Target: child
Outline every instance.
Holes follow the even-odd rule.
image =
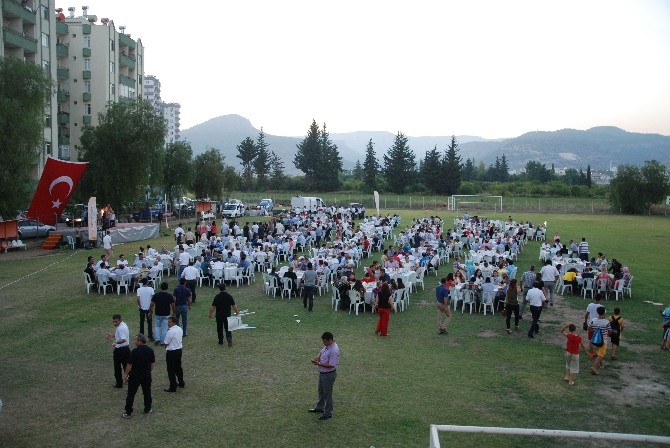
[[[663,350],[670,350],[670,305],[660,312],[663,318],[663,322],[661,325],[663,329],[663,338],[661,348]]]
[[[611,350],[611,355],[610,360],[617,360],[617,352],[619,347],[619,343],[620,337],[624,328],[623,318],[620,314],[620,308],[614,308],[614,314],[610,316],[610,326],[611,334],[610,338],[612,347]]]
[[[560,331],[562,335],[566,336],[565,367],[565,379],[571,387],[574,384],[575,375],[579,372],[579,353],[580,347],[586,352],[588,353],[588,351],[583,343],[582,339],[583,338],[576,333],[576,325],[573,323],[565,323]],[[569,333],[565,334],[566,327],[569,331]]]

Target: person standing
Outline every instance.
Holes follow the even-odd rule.
[[[128,384],[128,388],[126,400],[125,411],[121,416],[127,419],[131,418],[133,411],[134,398],[138,389],[141,385],[144,399],[144,413],[148,415],[152,412],[152,401],[151,388],[152,378],[151,373],[155,365],[155,355],[153,349],[147,346],[147,338],[141,333],[136,335],[134,340],[136,347],[131,353],[125,369],[125,379]]]
[[[543,292],[540,288],[540,282],[534,282],[533,286],[526,296],[529,303],[532,316],[533,319],[527,335],[530,338],[534,338],[535,334],[539,333],[539,326],[538,322],[542,311],[543,305],[547,300]]]
[[[144,329],[145,319],[147,322],[148,336],[148,340],[153,340],[152,318],[150,312],[152,298],[155,292],[152,286],[148,286],[148,278],[144,277],[141,281],[142,286],[137,289],[137,302],[139,310],[140,320],[140,333],[144,334]]]
[[[103,242],[103,247],[105,251],[105,254],[109,260],[111,258],[113,254],[113,250],[111,234],[109,230],[107,230],[102,242]]]
[[[184,270],[188,265],[190,260],[190,254],[186,252],[183,246],[184,245],[179,245],[179,249],[178,260],[179,266],[177,278],[182,278],[182,274]]]
[[[174,314],[174,297],[167,292],[168,286],[168,282],[162,282],[160,286],[161,290],[152,297],[149,315],[154,314],[154,336],[156,345],[163,344],[167,331],[167,320],[169,316]]]
[[[312,311],[313,307],[314,291],[316,283],[317,278],[317,274],[315,270],[313,270],[313,266],[311,262],[308,262],[307,266],[307,270],[304,272],[302,280],[303,288],[303,302],[304,308],[308,308],[308,311]]]
[[[585,238],[583,237],[578,245],[579,256],[580,260],[584,261],[588,261],[589,257],[589,245]]]
[[[185,286],[191,291],[191,302],[195,304],[196,298],[196,292],[197,280],[199,275],[199,271],[195,264],[193,259],[189,259],[188,266],[186,266],[182,272],[181,277],[186,280]]]
[[[621,315],[620,308],[616,307],[618,308],[614,308],[614,314],[609,317],[611,334],[610,339],[612,347],[610,360],[617,360],[617,354],[620,342],[620,338],[624,329],[624,320]]]
[[[235,315],[239,315],[239,309],[233,298],[226,290],[226,285],[223,283],[219,284],[220,293],[215,296],[209,311],[209,320],[216,310],[216,325],[219,345],[223,344],[224,329],[229,348],[232,346],[232,333],[228,327],[228,318],[231,314],[231,308],[235,310]]]
[[[523,273],[521,280],[521,285],[523,289],[523,299],[520,305],[519,318],[523,319],[525,308],[528,302],[527,297],[528,292],[533,288],[533,284],[536,280],[535,265],[530,265],[529,270]]]
[[[437,307],[437,334],[447,334],[449,324],[451,320],[452,314],[451,314],[449,298],[450,292],[447,286],[447,277],[441,278],[440,284],[436,288],[435,294]]]
[[[127,324],[123,322],[120,314],[114,314],[112,317],[112,322],[115,328],[115,334],[109,333],[104,336],[108,340],[112,340],[112,347],[114,347],[113,356],[114,373],[116,382],[115,382],[114,388],[123,388],[123,372],[126,367],[130,355],[129,340],[129,330]]]
[[[173,296],[175,303],[175,315],[178,325],[181,318],[181,327],[183,331],[183,337],[187,336],[187,332],[188,312],[191,308],[191,295],[192,291],[186,286],[187,279],[181,277],[180,284],[173,292]]]
[[[164,340],[166,347],[166,364],[169,383],[169,387],[164,389],[165,392],[176,392],[177,387],[184,388],[185,384],[183,376],[182,361],[182,350],[183,346],[182,342],[183,332],[181,328],[177,325],[177,318],[171,315],[168,319],[168,326],[169,328]]]
[[[510,281],[505,298],[506,324],[506,333],[511,334],[510,326],[512,313],[514,313],[515,321],[515,330],[519,330],[519,310],[518,289],[517,280],[513,278]]]
[[[545,295],[549,295],[549,302],[550,306],[554,306],[553,294],[554,286],[560,274],[557,268],[553,264],[551,260],[547,260],[544,267],[541,268],[540,273],[542,275],[542,279],[544,287]]]
[[[607,342],[606,340],[610,333],[610,323],[605,315],[606,309],[602,306],[597,308],[598,317],[593,319],[589,323],[589,327],[594,335],[593,337],[595,340],[595,333],[600,332],[601,336],[599,344],[591,340],[593,347],[594,345],[596,357],[590,372],[594,375],[599,375],[596,369],[599,365],[602,370],[605,366],[603,360],[607,352]]]
[[[388,336],[388,328],[390,313],[392,309],[396,311],[391,296],[392,294],[388,283],[383,283],[378,294],[378,299],[377,310],[379,317],[375,333],[382,336]]]
[[[587,350],[583,343],[582,337],[576,333],[576,325],[573,323],[565,323],[559,332],[566,337],[565,366],[565,380],[568,381],[570,386],[574,385],[575,375],[579,373],[579,354],[580,346],[586,353]],[[567,328],[569,333],[564,333]]]
[[[316,407],[308,410],[311,412],[323,413],[318,419],[325,420],[332,418],[333,406],[333,388],[336,377],[336,370],[339,364],[340,350],[334,339],[332,332],[324,332],[321,337],[324,346],[315,358],[311,360],[312,364],[317,366],[319,372],[318,391],[318,401]]]

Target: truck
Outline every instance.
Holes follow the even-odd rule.
[[[327,207],[325,203],[321,198],[317,197],[308,197],[298,196],[291,198],[291,209],[295,211],[295,210],[311,212],[321,212]]]
[[[241,201],[233,199],[226,203],[223,208],[222,213],[221,211],[222,218],[235,218],[245,215],[246,209],[244,205]]]

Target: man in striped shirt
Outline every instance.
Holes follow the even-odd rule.
[[[588,242],[586,242],[585,238],[582,238],[582,239],[578,246],[579,254],[579,258],[584,261],[588,261],[589,255],[589,246]]]
[[[526,299],[528,292],[532,288],[534,283],[536,279],[535,266],[531,265],[528,271],[524,272],[522,276],[521,281],[523,289],[523,299],[520,308],[519,317],[521,320],[527,303],[527,299]]]

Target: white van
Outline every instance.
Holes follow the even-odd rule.
[[[244,204],[239,201],[235,201],[233,202],[229,202],[224,205],[223,209],[221,214],[223,218],[234,218],[239,217],[244,215],[246,211]]]
[[[327,207],[325,203],[321,198],[315,197],[305,197],[300,196],[296,197],[292,197],[291,202],[291,209],[294,211],[305,212],[303,211],[312,212],[321,212]]]

